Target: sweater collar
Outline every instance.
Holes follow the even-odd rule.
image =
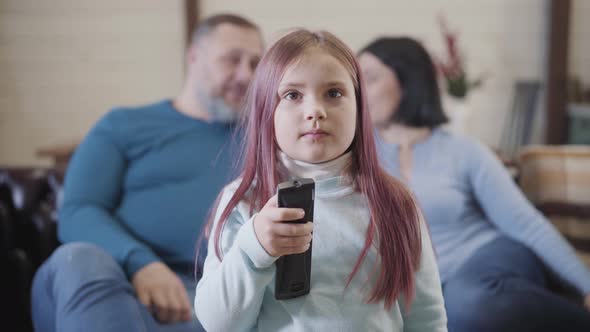
[[[346,169],[350,166],[352,159],[352,152],[348,152],[333,160],[315,164],[292,159],[283,152],[279,150],[279,162],[287,173],[288,177],[293,178],[312,178],[315,182],[316,195],[325,197],[332,196],[340,196],[354,192],[350,179],[345,174]]]

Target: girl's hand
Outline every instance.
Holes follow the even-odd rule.
[[[253,220],[254,229],[258,240],[268,254],[274,257],[282,256],[292,254],[303,253],[309,249],[312,238],[313,223],[309,222],[302,224],[287,223],[290,221],[301,219],[304,215],[304,209],[286,208],[278,208],[277,195],[274,195],[266,204]]]

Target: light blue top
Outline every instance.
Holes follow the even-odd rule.
[[[413,161],[410,180],[408,184],[417,197],[429,225],[442,281],[448,280],[471,256],[480,247],[502,234],[531,248],[551,270],[584,294],[590,293],[590,273],[586,267],[577,257],[573,249],[547,219],[533,207],[517,186],[506,169],[495,155],[488,148],[473,140],[451,134],[442,129],[435,129],[429,138],[413,146]],[[398,145],[388,144],[378,138],[378,150],[384,167],[393,175],[401,179],[398,158]]]
[[[204,274],[196,289],[195,310],[197,317],[207,331],[442,331],[446,331],[446,317],[439,278],[432,248],[426,227],[422,227],[422,250],[421,265],[415,276],[416,284],[416,298],[408,314],[404,309],[403,299],[399,299],[390,310],[386,310],[382,301],[374,304],[366,304],[365,300],[372,287],[363,283],[372,275],[377,252],[374,248],[370,250],[363,264],[347,289],[346,281],[364,245],[369,216],[366,200],[339,176],[334,176],[316,181],[311,280],[311,289],[309,295],[289,300],[275,300],[274,295],[275,257],[269,256],[258,241],[253,228],[253,218],[246,203],[242,202],[233,210],[222,233],[221,244],[224,257],[221,263],[215,254],[213,236],[209,242],[209,253],[204,264]],[[217,219],[238,186],[236,181],[225,189],[217,213]]]

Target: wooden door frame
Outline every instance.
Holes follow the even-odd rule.
[[[567,112],[568,98],[567,93],[568,79],[569,33],[571,6],[571,0],[551,0],[549,9],[550,25],[548,48],[547,52],[548,56],[548,73],[546,91],[546,112],[545,110],[546,122],[545,135],[547,144],[564,144],[567,142],[568,126],[568,116]]]
[[[190,45],[192,33],[198,22],[200,17],[200,9],[198,0],[185,0],[185,42],[186,46]]]

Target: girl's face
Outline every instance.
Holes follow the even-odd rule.
[[[363,52],[358,58],[359,63],[366,83],[366,93],[369,110],[373,124],[378,127],[388,126],[392,117],[399,105],[402,95],[400,84],[396,75],[388,66],[384,64],[375,56],[368,52]]]
[[[289,66],[286,70],[279,84],[277,93],[280,99],[274,114],[274,120],[276,140],[280,149],[292,159],[313,163],[320,163],[332,160],[340,156],[348,149],[352,142],[355,134],[357,110],[356,96],[351,76],[344,66],[333,56],[318,48],[314,48],[305,52],[300,59]]]

